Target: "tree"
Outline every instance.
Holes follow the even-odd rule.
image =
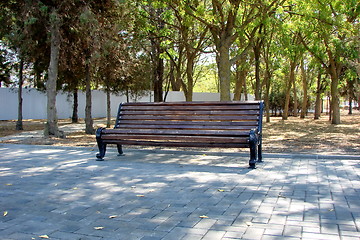
[[[218,69],[218,75],[220,83],[220,101],[226,101],[230,100],[230,86],[231,66],[247,52],[253,45],[253,40],[257,30],[265,19],[280,5],[284,2],[276,0],[267,2],[250,3],[237,0],[233,1],[222,1],[214,0],[209,3],[205,1],[201,5],[196,1],[189,3],[188,6],[187,12],[209,28],[212,35],[216,53]],[[232,58],[230,58],[230,49],[234,43],[241,35],[246,35],[248,40],[241,52]]]
[[[356,25],[358,25],[358,17],[360,13],[357,1],[334,1],[330,2],[314,1],[310,1],[299,4],[298,9],[300,15],[303,16],[304,20],[301,26],[302,42],[306,48],[321,64],[327,72],[331,79],[331,111],[330,116],[332,124],[340,124],[339,87],[340,76],[344,73],[344,58],[346,54],[345,46],[349,46],[348,41],[349,36],[353,36],[356,31]]]
[[[46,84],[47,100],[47,121],[45,129],[45,136],[64,137],[64,133],[58,130],[58,122],[56,106],[57,85],[58,71],[59,60],[59,56],[61,41],[61,36],[60,32],[61,20],[57,11],[58,11],[54,6],[51,10],[50,19],[50,32],[51,40],[50,42],[51,46],[50,61],[48,71],[48,79]]]
[[[176,5],[170,3],[170,6],[175,16],[175,20],[171,23],[167,22],[166,23],[176,28],[178,32],[179,37],[177,47],[180,54],[175,57],[169,53],[171,59],[174,64],[178,66],[178,71],[180,71],[182,65],[185,65],[185,73],[187,81],[185,82],[182,77],[179,78],[183,90],[185,95],[186,101],[192,101],[193,93],[193,88],[195,83],[194,78],[194,72],[196,61],[200,54],[204,51],[207,46],[208,36],[207,38],[208,29],[206,26],[204,27],[200,24],[192,17],[187,15],[185,9],[187,7],[185,2],[177,2]],[[186,61],[184,64],[183,60],[183,56],[185,57]],[[179,59],[176,63],[175,58]],[[176,41],[175,38],[171,40]],[[180,55],[182,53],[184,55]]]

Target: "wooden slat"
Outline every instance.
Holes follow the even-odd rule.
[[[120,122],[122,119],[127,120],[136,120],[134,121],[141,120],[160,120],[158,121],[167,120],[188,121],[197,120],[218,121],[227,121],[246,120],[258,120],[258,116],[209,116],[205,115],[197,116],[191,116],[187,115],[183,116],[179,115],[167,116],[162,115],[158,116],[152,115],[123,115],[119,117]]]
[[[161,135],[116,135],[110,134],[112,135],[104,135],[101,139],[108,140],[148,140],[146,141],[153,140],[160,140],[164,141],[164,140],[172,142],[194,142],[215,143],[248,143],[249,136],[237,137],[208,137],[200,136],[202,137],[194,136],[189,136],[169,135],[165,135],[167,136]]]
[[[200,125],[181,125],[181,123],[179,123],[175,125],[157,125],[143,124],[146,122],[142,122],[142,124],[138,123],[139,124],[121,124],[116,128],[131,129],[170,129],[197,130],[235,130],[239,131],[246,130],[250,130],[254,128],[254,124],[253,126],[220,126],[212,125],[214,126]]]
[[[150,106],[152,105],[146,106],[131,106],[123,105],[122,108],[123,111],[130,111],[128,110],[135,111],[150,111],[156,108],[157,109],[161,111],[191,111],[199,111],[203,110],[205,111],[210,109],[213,110],[221,110],[225,111],[230,110],[259,110],[259,106],[257,105],[248,105],[250,106],[244,105],[232,105],[228,106],[224,105],[224,106],[219,105],[207,106],[175,106],[177,105],[171,106]]]
[[[184,136],[182,135],[193,136],[247,136],[249,135],[249,131],[242,131],[220,130],[198,130],[194,131],[190,130],[179,130],[171,129],[167,130],[159,129],[155,130],[151,129],[106,129],[102,131],[104,135],[109,134],[120,134],[127,135],[125,134],[144,135],[179,135]]]
[[[120,124],[114,127],[117,128],[123,125],[124,126],[131,124],[152,125],[187,125],[204,126],[205,129],[207,125],[208,126],[217,126],[221,127],[225,129],[229,126],[258,126],[258,121],[255,120],[251,121],[247,120],[241,121],[226,121],[228,122],[222,121],[180,121],[182,122],[176,121],[156,121],[152,120],[144,121],[135,121],[137,122],[130,120],[121,120]]]
[[[121,110],[120,115],[167,115],[209,115],[213,116],[217,115],[221,116],[230,115],[238,116],[251,115],[259,115],[259,111],[257,110],[234,111],[233,110],[229,111],[218,111],[220,110],[214,111],[210,110],[204,111],[206,110],[192,111],[171,111],[167,110],[161,111],[153,110],[151,111],[122,111]]]
[[[142,141],[122,140],[104,140],[104,143],[111,143],[125,145],[136,145],[155,146],[159,146],[180,147],[209,147],[230,148],[240,148],[249,147],[249,144],[245,144],[239,143],[240,144],[228,143],[209,143],[179,142],[162,142],[154,141],[156,142],[150,141]]]

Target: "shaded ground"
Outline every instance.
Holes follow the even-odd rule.
[[[325,154],[360,154],[360,112],[356,111],[353,115],[348,115],[344,112],[341,117],[342,124],[336,125],[332,125],[328,120],[328,116],[324,116],[319,120],[313,120],[312,116],[302,119],[291,117],[287,121],[283,121],[280,117],[272,117],[270,123],[264,123],[263,136],[264,152],[269,153],[302,153]],[[29,134],[29,137],[18,139],[9,139],[0,141],[3,143],[10,143],[40,145],[75,146],[85,146],[96,147],[95,136],[86,134],[78,128],[74,128],[75,130],[67,133],[66,139],[45,138],[40,136],[36,138]],[[18,134],[20,131],[15,131],[16,121],[0,121],[0,137],[8,136],[14,134]],[[44,129],[44,120],[26,120],[24,123],[24,132]],[[69,120],[59,120],[60,126],[73,126]],[[104,126],[106,119],[96,119],[96,127]],[[85,122],[81,121],[78,125],[81,129]],[[211,149],[211,151],[219,151],[219,149]],[[241,151],[249,151],[246,149],[241,149]]]

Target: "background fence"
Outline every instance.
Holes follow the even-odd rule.
[[[46,111],[47,105],[47,100],[46,93],[33,89],[23,89],[23,119],[46,119],[47,115]],[[6,88],[0,88],[0,120],[16,120],[18,116],[17,110],[18,108],[18,94],[16,89]],[[59,92],[57,96],[57,100],[56,104],[58,116],[59,119],[64,119],[72,117],[73,105],[73,97],[69,93]],[[92,116],[95,118],[106,117],[106,93],[99,90],[94,90],[92,93]],[[193,97],[193,101],[219,101],[220,97],[219,93],[194,93]],[[111,112],[112,116],[116,116],[119,103],[127,101],[126,96],[111,94]],[[79,91],[78,102],[78,114],[80,118],[85,118],[85,92]],[[167,102],[186,101],[183,92],[169,92],[166,99]],[[153,101],[153,94],[151,93],[148,95],[136,100],[137,102],[144,102]],[[249,101],[254,98],[249,97]],[[130,101],[135,101],[134,99],[130,99]]]

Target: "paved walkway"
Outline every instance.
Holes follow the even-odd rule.
[[[144,240],[157,239],[167,240],[186,239],[262,239],[339,239],[343,240],[360,239],[360,156],[348,156],[272,155],[265,155],[265,161],[254,170],[247,169],[248,155],[233,153],[181,152],[166,150],[145,150],[125,149],[125,156],[117,157],[115,149],[109,149],[105,161],[101,162],[95,161],[95,150],[88,148],[73,148],[0,144],[0,239],[83,239],[140,239]]]

